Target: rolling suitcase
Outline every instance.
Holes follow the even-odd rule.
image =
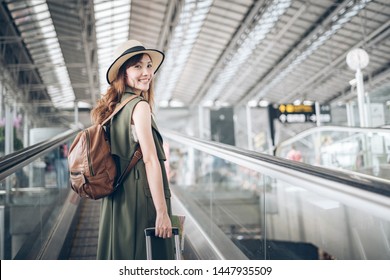
[[[151,228],[147,228],[143,231],[145,231],[146,244],[147,258],[148,260],[152,260],[152,256],[151,239],[152,236],[155,236],[155,228],[153,227]],[[174,235],[175,243],[175,252],[176,250],[175,256],[176,260],[181,260],[181,251],[179,235],[179,230],[177,227],[173,227],[172,230],[172,234]]]

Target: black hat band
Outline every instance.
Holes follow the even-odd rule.
[[[123,56],[129,53],[141,51],[146,50],[145,47],[141,46],[137,46],[133,47],[129,49],[128,49],[120,55]]]

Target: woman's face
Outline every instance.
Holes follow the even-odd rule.
[[[147,54],[144,54],[139,62],[127,68],[126,73],[126,81],[127,85],[133,89],[135,93],[139,94],[139,93],[148,91],[149,89],[150,83],[154,75],[152,68],[152,62],[150,58]]]

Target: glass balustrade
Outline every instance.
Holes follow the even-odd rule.
[[[306,174],[298,171],[296,179],[289,168],[277,170],[271,163],[267,172],[263,172],[226,160],[229,150],[221,157],[196,149],[195,145],[187,145],[186,140],[176,141],[177,137],[171,135],[168,139],[170,148],[169,163],[169,173],[172,191],[179,197],[188,209],[191,216],[197,221],[213,243],[218,244],[221,238],[220,233],[224,233],[226,246],[234,244],[235,249],[240,251],[250,259],[390,259],[390,214],[388,197],[370,193],[335,182],[324,181],[319,177],[311,181],[305,178]],[[385,208],[378,207],[377,202],[370,202],[371,195],[384,201]],[[190,241],[198,237],[188,233]],[[390,181],[384,180],[389,188]],[[346,141],[345,136],[338,140]],[[357,201],[355,196],[361,196]]]
[[[67,159],[63,153],[63,147],[62,145],[57,148],[43,154],[34,161],[18,169],[0,182],[0,259],[26,259],[35,258],[37,255],[31,255],[39,252],[39,249],[35,250],[33,248],[42,248],[47,240],[52,226],[59,215],[64,202],[69,193],[68,180]]]
[[[308,130],[278,145],[276,155],[282,157],[286,158],[293,145],[302,155],[302,161],[309,164],[322,166],[329,168],[349,170],[382,178],[390,179],[390,129],[375,129],[340,127],[329,127],[325,126]]]
[[[316,173],[325,175],[324,168],[311,166],[301,163],[301,170],[294,170],[293,166],[281,166],[286,162],[268,155],[252,155],[250,151],[241,150],[235,147],[226,148],[214,143],[169,133],[163,137],[169,146],[167,167],[174,203],[179,203],[185,211],[186,218],[184,229],[188,244],[183,246],[193,246],[203,259],[380,259],[390,259],[390,211],[389,194],[390,182],[385,179],[375,179],[383,188],[381,193],[355,187],[346,182],[328,179],[321,176],[310,174],[311,169],[318,169]],[[36,258],[32,252],[38,252],[44,246],[69,194],[67,179],[63,180],[58,147],[39,156],[36,160],[17,170],[0,182],[1,203],[0,210],[0,247],[1,259]],[[206,247],[215,250],[217,255],[202,255],[201,249],[206,253]],[[200,246],[197,242],[201,239],[205,247]],[[367,178],[367,187],[370,182]]]

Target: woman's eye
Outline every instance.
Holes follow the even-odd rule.
[[[148,64],[147,66],[148,68],[152,68],[152,64]]]

